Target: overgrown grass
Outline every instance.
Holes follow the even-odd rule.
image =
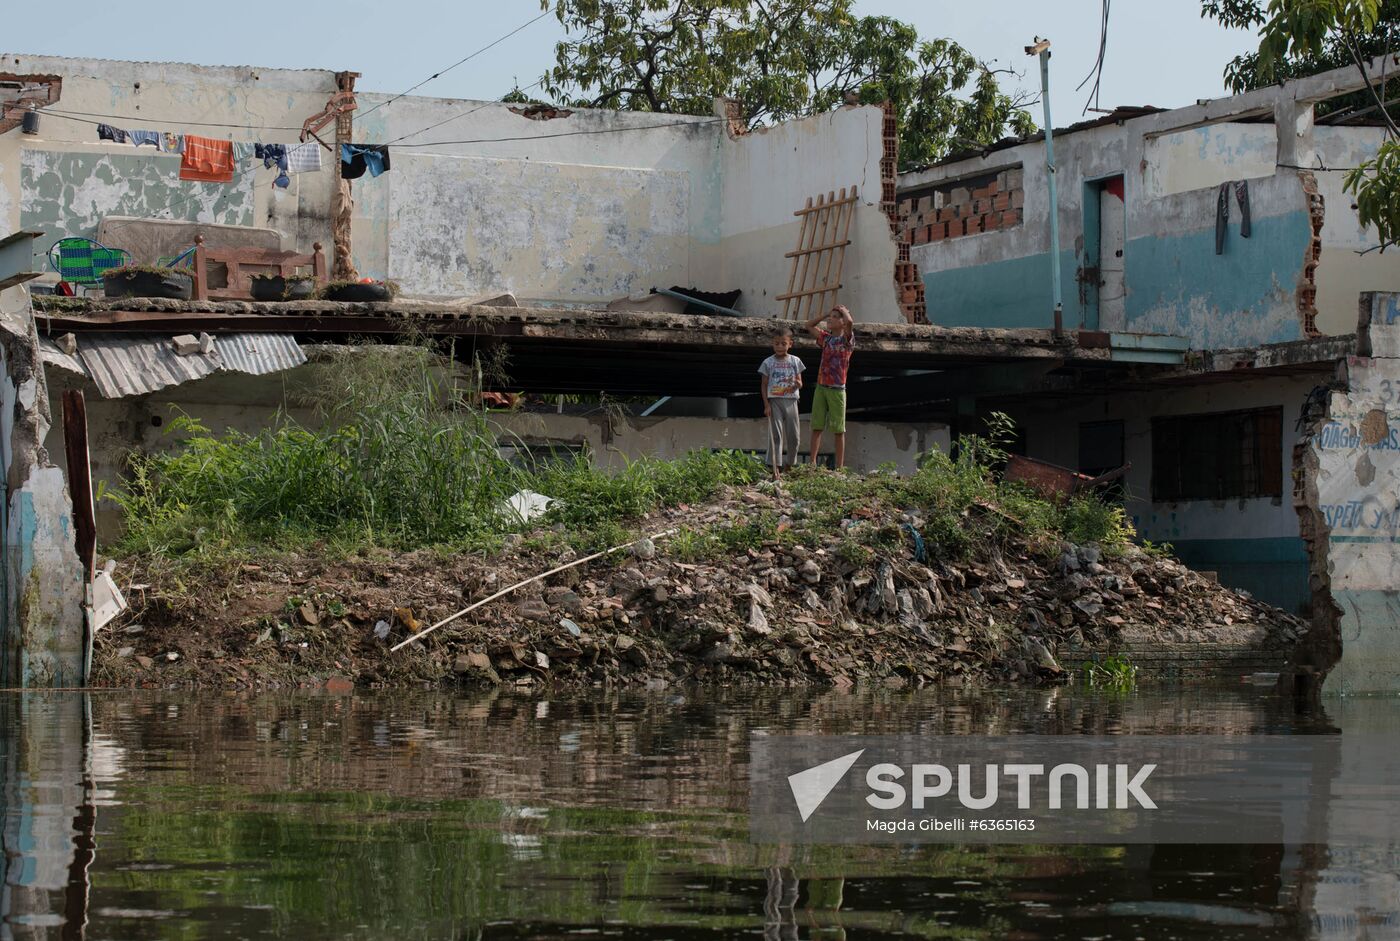
[[[125,486],[110,496],[123,507],[127,528],[121,550],[175,557],[203,549],[326,543],[346,551],[373,545],[402,550],[433,546],[483,550],[498,545],[504,535],[522,527],[519,519],[503,510],[507,497],[524,488],[547,494],[559,501],[550,516],[579,548],[598,548],[627,539],[626,523],[661,506],[701,501],[726,484],[748,484],[761,478],[762,468],[752,458],[730,452],[698,452],[676,461],[638,459],[619,473],[608,473],[585,460],[520,468],[503,459],[486,413],[462,404],[472,400],[472,385],[441,371],[429,349],[412,346],[373,351],[346,351],[326,371],[314,402],[324,422],[310,429],[283,415],[270,428],[252,436],[232,431],[218,436],[188,417],[174,420],[171,433],[179,439],[172,450],[133,457]]]
[[[530,546],[567,544],[583,552],[627,542],[637,519],[659,508],[704,502],[726,485],[751,485],[764,477],[762,465],[741,453],[698,451],[675,461],[641,458],[614,472],[601,469],[585,458],[518,465],[504,459],[488,414],[475,406],[483,372],[500,364],[479,364],[465,376],[454,373],[424,343],[397,347],[344,350],[325,368],[311,400],[321,419],[310,428],[284,415],[259,434],[215,433],[188,417],[172,421],[173,449],[132,458],[125,486],[111,496],[125,511],[127,530],[120,551],[170,558],[206,558],[317,544],[324,551],[345,555],[370,548],[488,551],[501,547],[505,536],[526,527],[504,507],[508,496],[527,488],[557,501]],[[775,542],[813,546],[835,539],[838,556],[857,567],[912,541],[906,527],[881,513],[897,509],[915,514],[926,550],[934,558],[966,558],[986,539],[1028,539],[1050,551],[1064,541],[1100,544],[1109,554],[1123,549],[1133,535],[1120,508],[1086,495],[1059,505],[997,478],[1006,428],[994,425],[991,436],[961,438],[951,455],[938,451],[925,455],[916,474],[902,478],[890,467],[869,475],[834,473],[800,465],[782,483],[796,500],[790,521],[765,511],[673,537],[668,551],[679,558],[700,559],[741,552]]]

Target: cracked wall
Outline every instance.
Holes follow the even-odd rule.
[[[1400,693],[1400,295],[1389,293],[1362,294],[1357,353],[1342,364],[1337,388],[1327,394],[1325,408],[1312,422],[1297,451],[1296,496],[1303,533],[1308,542],[1314,601],[1314,627],[1309,647],[1300,653],[1293,681],[1306,687],[1320,681],[1324,694]]]
[[[0,324],[0,363],[4,373],[3,401],[0,405],[0,445],[5,487],[3,559],[0,563],[0,685],[33,688],[83,686],[85,647],[82,566],[77,557],[70,499],[62,470],[51,464],[42,443],[50,425],[45,380],[32,330],[28,326],[17,328],[8,320]]]

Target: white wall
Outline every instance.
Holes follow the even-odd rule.
[[[382,177],[353,182],[354,261],[362,276],[395,278],[411,294],[462,296],[511,291],[522,299],[588,305],[673,284],[716,291],[742,288],[741,309],[764,317],[772,313],[771,297],[785,288],[798,225],[793,214],[809,196],[856,183],[864,195],[847,254],[842,297],[866,320],[901,321],[892,284],[895,246],[879,208],[880,108],[849,108],[731,139],[719,117],[581,110],[550,120],[528,120],[501,103],[384,95],[365,91],[359,95],[355,139],[392,144],[392,169]],[[136,63],[5,54],[7,71],[63,75],[62,97],[43,114],[38,138],[12,131],[0,138],[0,221],[13,230],[25,222],[53,232],[41,247],[64,234],[92,234],[103,215],[163,217],[276,228],[287,247],[331,246],[329,214],[338,174],[329,153],[321,173],[293,174],[289,190],[274,189],[272,172],[250,162],[229,186],[179,181],[179,157],[97,140],[93,121],[67,120],[58,111],[117,116],[107,123],[240,140],[295,143],[302,120],[320,111],[335,88],[333,72]],[[197,121],[241,126],[201,128]]]

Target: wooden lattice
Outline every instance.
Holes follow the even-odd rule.
[[[782,319],[804,321],[836,304],[840,287],[846,247],[850,244],[849,235],[858,195],[856,186],[808,199],[805,207],[793,213],[801,218],[797,249],[784,255],[793,261],[787,291],[775,298],[784,302]]]

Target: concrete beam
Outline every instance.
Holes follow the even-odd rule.
[[[1149,137],[1216,123],[1278,113],[1281,107],[1286,116],[1299,110],[1310,110],[1315,103],[1364,89],[1367,84],[1354,65],[1288,81],[1281,84],[1133,119],[1127,123]],[[1400,55],[1376,57],[1367,63],[1368,72],[1378,77],[1383,70],[1392,75],[1400,65]]]

